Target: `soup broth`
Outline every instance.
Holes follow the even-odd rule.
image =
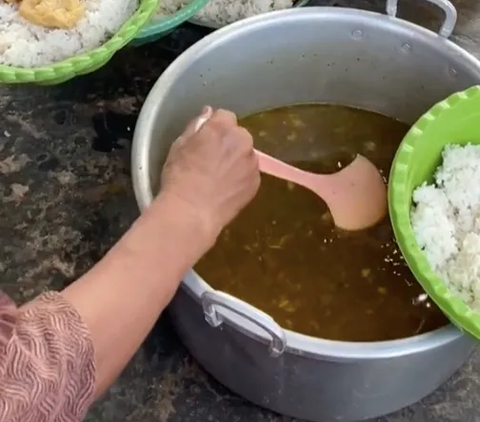
[[[212,287],[229,293],[250,303],[269,314],[284,328],[320,338],[348,341],[379,341],[406,337],[433,330],[448,323],[435,304],[429,301],[409,270],[396,245],[388,218],[373,228],[357,232],[344,232],[334,227],[331,215],[322,200],[306,189],[263,174],[261,186],[255,199],[220,236],[216,245],[196,266],[196,270]],[[387,178],[397,146],[408,130],[408,126],[398,121],[372,112],[341,106],[310,104],[286,107],[255,114],[239,122],[253,134],[256,148],[303,169],[320,173],[334,172],[351,162],[358,152],[371,160]]]

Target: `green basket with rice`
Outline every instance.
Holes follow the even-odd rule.
[[[170,14],[164,16],[160,16],[162,5],[160,2],[159,8],[153,16],[149,23],[140,31],[134,40],[130,44],[134,46],[139,46],[148,43],[156,41],[176,29],[180,25],[190,19],[204,7],[206,6],[209,0],[192,0],[176,11]]]
[[[467,90],[454,94],[436,105],[413,126],[400,145],[391,168],[389,187],[389,203],[391,220],[398,244],[410,268],[423,288],[455,325],[480,340],[480,123],[480,86],[475,86]]]
[[[183,23],[188,21],[191,23],[213,29],[218,29],[230,23],[244,18],[243,14],[252,15],[254,10],[245,9],[239,2],[235,5],[229,0],[164,0],[160,3],[158,11],[132,42],[132,45],[137,46],[156,41],[169,33]],[[310,0],[261,0],[255,0],[255,9],[259,13],[292,7],[299,7],[306,6]]]
[[[114,16],[120,24],[112,31],[116,19],[105,19],[101,14],[101,10],[106,10],[110,4],[106,1],[92,0],[98,3],[97,8],[87,9],[88,17],[82,21],[82,28],[91,27],[91,32],[82,32],[78,27],[71,30],[51,30],[45,29],[45,40],[40,37],[38,27],[12,16],[13,5],[5,4],[0,4],[0,34],[4,25],[3,50],[0,56],[0,83],[16,84],[23,83],[32,83],[48,85],[58,84],[80,75],[86,74],[94,71],[106,64],[115,53],[131,41],[141,30],[158,8],[158,0],[140,0],[132,6],[132,10],[125,19],[119,21],[123,16]],[[5,48],[5,40],[8,33],[9,18],[14,29],[24,24],[26,33],[32,41],[22,40],[24,45],[18,44],[12,49]],[[78,54],[66,50],[87,44],[92,43],[95,36],[104,38],[96,46]],[[10,40],[12,45],[16,42],[11,35]],[[52,59],[55,55],[64,56],[57,59]],[[75,38],[70,43],[69,36]],[[116,10],[115,7],[109,7],[110,10]],[[127,5],[124,9],[127,15]],[[109,0],[114,5],[115,1]]]

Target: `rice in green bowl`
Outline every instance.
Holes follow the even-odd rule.
[[[299,7],[307,4],[309,0],[208,0],[205,4],[190,20],[190,22],[200,25],[212,28],[218,28],[237,21],[246,18],[273,11],[286,9],[294,7]],[[176,13],[189,5],[192,0],[163,0],[159,5],[158,9],[152,20],[153,21],[170,16]]]
[[[6,3],[0,0],[0,83],[17,83],[32,82],[50,84],[58,83],[79,75],[90,72],[104,65],[113,55],[136,35],[158,7],[158,0],[81,0],[85,12],[78,22],[70,29],[47,28],[28,21],[19,14],[17,3]]]

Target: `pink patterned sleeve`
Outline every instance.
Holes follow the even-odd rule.
[[[89,331],[75,309],[58,293],[51,292],[43,294],[25,307],[18,308],[0,291],[0,422],[80,422],[93,400],[95,381],[94,349]]]

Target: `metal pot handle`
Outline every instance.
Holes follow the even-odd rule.
[[[278,357],[285,351],[286,345],[286,338],[284,330],[276,323],[272,317],[245,302],[234,297],[226,293],[218,291],[211,291],[203,293],[201,301],[205,318],[209,325],[215,328],[220,326],[223,322],[222,316],[215,308],[220,307],[226,309],[244,318],[250,322],[256,325],[269,334],[272,338],[269,344],[269,352],[272,357]]]
[[[439,31],[439,35],[443,37],[448,38],[451,36],[457,21],[457,11],[454,5],[448,0],[426,0],[429,2],[437,6],[442,9],[445,13],[445,19]],[[396,17],[397,13],[398,1],[400,0],[387,0],[387,13],[389,16]]]

